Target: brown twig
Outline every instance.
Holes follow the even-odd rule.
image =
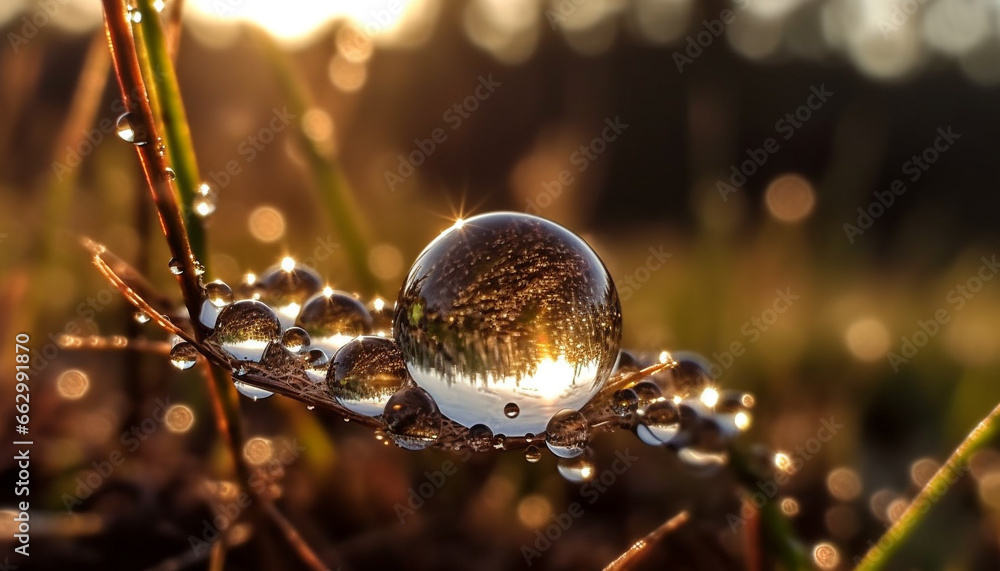
[[[635,565],[651,551],[653,547],[657,544],[666,536],[685,524],[689,519],[688,511],[681,511],[634,544],[627,550],[605,567],[603,571],[623,571]]]

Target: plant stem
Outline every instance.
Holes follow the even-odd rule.
[[[149,77],[152,81],[147,85],[147,89],[155,94],[159,102],[166,152],[175,175],[175,188],[179,194],[179,202],[193,253],[203,265],[207,264],[205,236],[201,220],[194,211],[192,205],[201,182],[188,124],[173,64],[159,14],[153,7],[153,0],[137,0],[137,9],[142,18],[135,26],[141,31],[140,40],[151,67]]]
[[[351,269],[358,282],[362,294],[371,295],[378,293],[379,282],[370,269],[367,261],[369,248],[366,238],[359,222],[359,210],[347,189],[347,185],[335,162],[303,129],[302,118],[312,106],[307,88],[302,80],[296,73],[287,55],[261,30],[256,35],[287,99],[291,114],[296,117],[294,133],[304,153],[320,197],[325,204],[331,224],[343,243]]]
[[[871,547],[857,567],[855,571],[872,571],[883,568],[888,562],[892,555],[912,533],[930,510],[931,505],[940,499],[943,494],[940,490],[948,490],[962,474],[972,453],[990,441],[996,433],[1000,416],[1000,404],[997,404],[991,411],[967,436],[952,453],[948,459],[925,485],[906,509],[875,544]]]

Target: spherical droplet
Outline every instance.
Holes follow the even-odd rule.
[[[617,415],[623,417],[627,417],[635,413],[638,407],[639,398],[634,390],[629,388],[616,391],[612,397],[611,410]]]
[[[361,336],[350,341],[338,350],[331,363],[326,376],[327,388],[340,404],[355,413],[373,417],[383,413],[389,400],[407,381],[409,377],[401,353],[393,340],[376,336]]]
[[[583,414],[573,409],[563,409],[555,414],[548,422],[546,428],[546,445],[552,453],[561,458],[572,458],[581,455],[589,442],[589,425]]]
[[[292,326],[306,300],[321,290],[322,286],[322,278],[310,267],[296,263],[294,259],[286,256],[281,263],[270,268],[257,277],[254,286],[260,300],[274,307],[284,328]]]
[[[410,450],[420,450],[432,445],[439,439],[441,431],[442,419],[437,407],[429,393],[418,387],[404,387],[398,391],[389,399],[383,412],[389,435],[397,446]]]
[[[170,355],[170,360],[172,365],[181,370],[185,370],[189,369],[195,365],[197,357],[197,351],[193,345],[187,342],[182,341],[171,348]]]
[[[504,414],[507,418],[512,419],[516,418],[520,414],[520,409],[516,403],[510,402],[512,403],[507,403],[504,407]]]
[[[322,346],[333,353],[340,349],[345,343],[358,336],[371,334],[373,324],[371,315],[363,303],[346,293],[327,288],[308,299],[302,307],[295,324],[308,332],[314,345]]]
[[[681,426],[680,415],[677,405],[669,400],[662,400],[649,405],[646,409],[640,424],[636,427],[636,432],[640,439],[647,444],[654,446],[659,446],[667,443],[677,436]]]
[[[273,396],[272,392],[259,388],[238,380],[234,381],[234,385],[239,393],[255,401]]]
[[[651,381],[642,381],[630,388],[637,396],[637,411],[640,415],[644,413],[647,407],[652,403],[664,400],[662,393],[657,384]]]
[[[303,329],[299,327],[291,327],[283,332],[281,342],[288,350],[294,353],[299,353],[306,349],[311,343],[311,339],[308,333]]]
[[[151,318],[147,313],[141,310],[137,310],[133,315],[135,322],[139,324],[144,324],[150,322]]]
[[[690,398],[697,398],[712,382],[712,378],[709,372],[709,366],[705,359],[699,355],[688,352],[678,352],[673,354],[676,364],[668,370],[669,387],[668,389],[670,394],[679,396],[683,399]]]
[[[330,366],[330,358],[326,351],[316,348],[309,350],[305,356],[306,365],[305,366],[305,372],[312,382],[319,383],[325,382]]]
[[[143,145],[148,142],[136,117],[129,113],[124,113],[117,118],[116,129],[117,134],[123,141],[137,145]]]
[[[582,239],[550,221],[524,214],[503,212],[478,216],[457,224],[436,238],[415,261],[403,286],[394,313],[394,332],[415,383],[429,391],[445,415],[465,426],[481,423],[511,435],[542,431],[551,415],[563,408],[579,409],[600,389],[617,361],[621,335],[621,314],[617,292],[604,264]],[[517,402],[521,413],[514,419],[502,413],[507,402]]]
[[[175,257],[170,259],[168,263],[168,267],[171,273],[175,275],[180,275],[184,273],[183,262],[181,259]]]
[[[176,174],[174,170],[170,167],[166,167],[164,171],[165,176],[169,180],[175,180],[176,178]]]
[[[591,480],[594,476],[596,472],[596,467],[593,460],[591,451],[588,449],[582,454],[573,458],[557,458],[557,471],[566,480],[573,483],[582,483]]]
[[[538,447],[534,445],[531,445],[526,448],[525,453],[525,459],[530,463],[536,463],[542,458],[542,454]]]
[[[254,361],[260,360],[268,344],[280,338],[281,326],[277,316],[269,306],[256,300],[239,300],[223,308],[216,321],[216,328],[208,339],[218,345],[236,359]]]
[[[469,428],[468,434],[469,444],[474,451],[481,452],[489,451],[493,445],[493,433],[491,429],[483,424],[477,424]]]
[[[234,295],[232,289],[224,282],[218,280],[205,284],[205,293],[206,297],[211,303],[217,307],[222,307],[234,301]]]

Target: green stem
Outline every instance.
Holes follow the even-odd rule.
[[[369,246],[359,221],[359,211],[347,189],[347,185],[334,160],[305,133],[302,124],[302,118],[312,105],[307,88],[302,80],[296,73],[287,55],[262,31],[257,36],[288,102],[291,114],[296,117],[294,133],[303,151],[321,199],[325,203],[327,214],[345,249],[352,272],[356,276],[361,293],[369,295],[378,293],[379,282],[370,269],[367,261]]]
[[[971,455],[991,440],[997,431],[997,422],[1000,417],[1000,404],[998,404],[968,435],[920,491],[903,513],[868,551],[855,571],[872,571],[883,568],[892,556],[912,533],[929,512],[932,505],[949,489],[962,474]]]
[[[175,175],[174,187],[178,193],[178,199],[193,254],[207,268],[206,241],[202,220],[193,210],[193,203],[201,180],[187,120],[172,60],[168,48],[159,12],[154,9],[152,0],[137,0],[137,9],[142,18],[135,26],[137,30],[136,38],[141,44],[140,51],[142,64],[147,57],[150,67],[145,76],[149,80],[146,85],[151,100],[156,102],[162,123],[165,144],[168,161]]]

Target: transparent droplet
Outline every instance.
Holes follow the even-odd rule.
[[[273,393],[269,391],[253,386],[241,381],[235,380],[234,385],[239,393],[255,401],[273,396]]]
[[[623,417],[627,417],[635,413],[638,407],[639,398],[634,390],[627,388],[615,392],[612,398],[611,409],[617,415]]]
[[[298,263],[290,257],[285,257],[281,263],[270,268],[256,278],[253,284],[253,292],[258,295],[260,300],[272,306],[277,312],[283,328],[293,326],[300,310],[307,299],[321,290],[322,286],[322,280],[318,273],[309,267]]]
[[[680,415],[677,405],[669,400],[662,400],[651,404],[647,407],[639,425],[636,428],[636,432],[640,439],[647,444],[654,446],[659,446],[670,442],[680,432]]]
[[[752,421],[751,410],[755,403],[754,398],[751,394],[738,391],[723,391],[720,395],[717,403],[714,409],[715,417],[726,433],[731,436],[749,429]]]
[[[144,324],[150,322],[151,318],[147,313],[141,310],[137,310],[133,315],[133,319],[139,324]]]
[[[709,365],[705,359],[699,355],[688,352],[679,352],[672,354],[676,364],[666,371],[670,388],[664,387],[671,395],[676,395],[684,399],[698,397],[712,382],[712,378],[709,372]]]
[[[174,170],[170,167],[166,167],[164,171],[164,173],[168,180],[175,180],[176,178],[176,174]]]
[[[234,295],[232,289],[224,282],[218,280],[205,284],[205,293],[206,297],[211,303],[217,307],[222,307],[234,301]]]
[[[235,358],[241,360],[260,361],[268,344],[279,339],[281,332],[280,322],[272,309],[264,303],[254,300],[238,300],[228,305],[219,313],[215,329],[209,339]]]
[[[663,400],[664,398],[660,389],[653,381],[643,381],[630,388],[637,395],[637,411],[640,415],[645,413],[645,409],[651,404]]]
[[[583,453],[589,442],[589,424],[583,414],[573,409],[563,409],[555,414],[549,421],[546,427],[546,445],[552,453],[561,458],[573,458]]]
[[[306,360],[305,371],[310,379],[316,383],[320,383],[325,382],[330,366],[330,358],[326,352],[321,349],[315,348],[310,350],[306,353],[305,360]]]
[[[185,370],[189,369],[195,365],[197,357],[197,349],[191,344],[183,341],[176,344],[171,348],[169,357],[172,365],[181,370]]]
[[[326,378],[327,388],[340,404],[355,413],[373,417],[381,414],[390,398],[407,382],[409,377],[401,353],[393,340],[376,336],[361,336],[350,341],[338,350],[331,363]]]
[[[346,293],[327,288],[308,299],[302,307],[295,324],[308,332],[314,345],[322,346],[332,352],[339,350],[346,343],[359,335],[369,335],[372,331],[372,317],[363,303]]]
[[[442,418],[430,394],[418,387],[404,387],[398,391],[389,399],[383,412],[389,435],[397,446],[410,450],[420,450],[432,445],[439,439],[441,431]]]
[[[514,419],[519,415],[520,411],[519,406],[515,403],[511,402],[504,406],[504,414],[507,418]]]
[[[307,410],[311,411],[315,409],[315,405],[307,405]]]
[[[312,344],[309,334],[301,328],[297,327],[290,327],[282,333],[281,343],[290,351],[294,353],[300,353]]]
[[[480,423],[513,436],[542,431],[552,414],[563,408],[579,409],[602,387],[617,361],[621,335],[620,303],[613,283],[601,260],[581,238],[549,221],[522,213],[484,214],[456,224],[433,241],[414,263],[402,288],[394,314],[394,332],[415,383],[429,391],[447,417],[467,427]],[[514,419],[504,414],[504,404],[516,401],[521,413]]]
[[[170,259],[168,263],[168,267],[170,271],[173,275],[180,275],[184,273],[183,261],[180,259],[175,257]]]
[[[557,458],[557,471],[566,480],[573,483],[582,483],[590,480],[594,477],[596,470],[591,451],[588,449],[582,454],[573,458]]]
[[[468,434],[469,444],[474,451],[481,452],[489,451],[493,445],[493,434],[489,427],[483,424],[476,424],[469,429]]]
[[[492,447],[497,450],[504,450],[506,447],[507,439],[506,435],[502,434],[497,434],[493,436],[492,443]]]
[[[148,142],[142,129],[140,123],[134,115],[130,113],[124,113],[117,118],[116,129],[117,134],[123,141],[137,145],[143,145]]]
[[[525,453],[525,459],[530,463],[536,463],[542,458],[542,454],[538,447],[534,445],[531,445],[526,448]]]
[[[194,260],[193,263],[195,274],[197,276],[203,276],[206,270],[203,264],[198,260]]]
[[[166,153],[166,147],[161,138],[157,137],[156,144],[155,148],[156,152],[159,157],[164,157]]]

